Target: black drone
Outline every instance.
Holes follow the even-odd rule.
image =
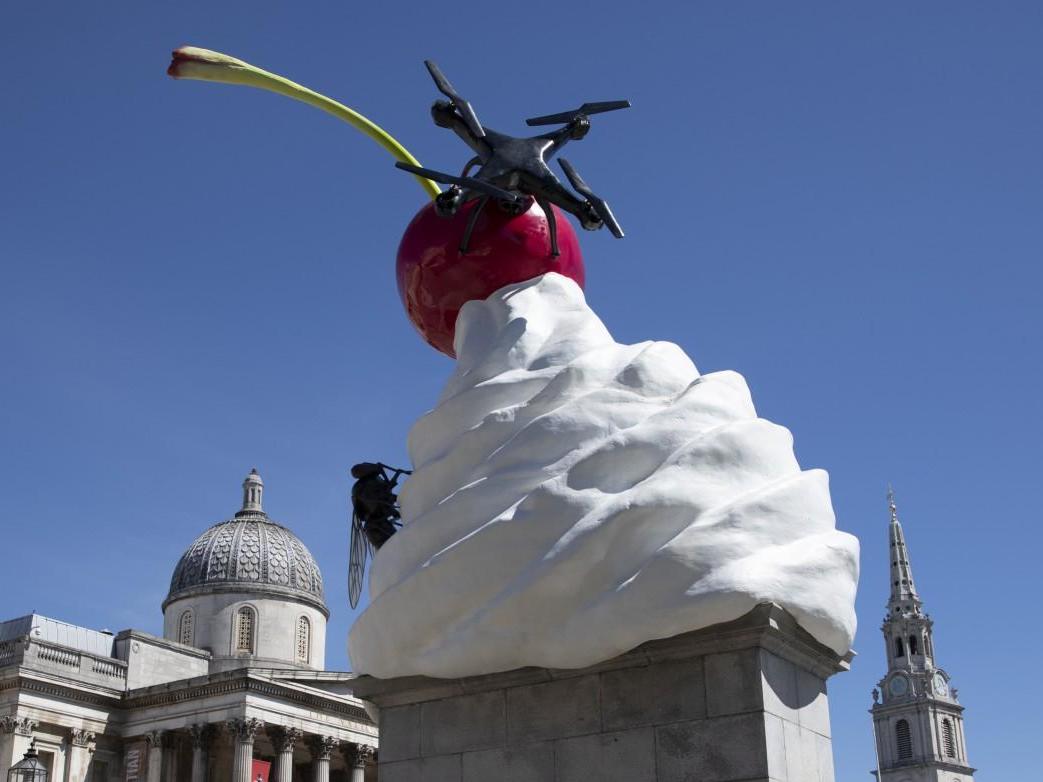
[[[496,199],[500,207],[512,215],[526,212],[534,198],[546,215],[550,230],[551,254],[558,257],[556,221],[550,203],[576,216],[585,230],[594,230],[606,226],[616,238],[625,235],[606,202],[593,193],[571,164],[562,157],[559,162],[571,185],[583,198],[566,189],[549,167],[548,162],[568,141],[583,139],[590,130],[589,115],[631,107],[627,100],[587,103],[574,110],[527,119],[525,124],[532,126],[563,124],[561,129],[533,137],[517,138],[483,127],[470,104],[457,93],[434,62],[429,60],[424,62],[439,91],[449,99],[436,101],[431,110],[435,125],[451,129],[476,153],[458,176],[400,162],[395,165],[402,170],[452,186],[436,198],[435,208],[442,217],[453,216],[465,202],[475,199],[480,200],[471,212],[461,241],[460,252],[466,253],[479,214],[490,199]],[[475,165],[480,167],[472,176],[468,174]]]
[[[381,463],[364,463],[353,465],[351,473],[356,480],[351,492],[352,514],[349,565],[349,598],[352,609],[356,606],[361,594],[366,562],[370,553],[380,548],[401,526],[397,497],[394,490],[401,475],[410,475],[411,471],[393,468]]]

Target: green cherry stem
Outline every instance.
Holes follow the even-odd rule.
[[[175,50],[167,74],[177,79],[192,79],[250,86],[274,92],[318,108],[348,123],[384,147],[396,160],[416,166],[420,165],[419,161],[394,138],[382,128],[364,116],[342,104],[292,81],[222,53],[196,47],[186,46]],[[427,194],[433,199],[442,191],[436,183],[422,176],[414,175]]]

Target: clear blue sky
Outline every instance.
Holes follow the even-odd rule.
[[[176,558],[199,532],[238,509],[240,481],[252,465],[264,475],[268,510],[295,530],[320,559],[332,611],[327,660],[345,668],[348,467],[363,458],[402,463],[407,428],[433,401],[452,365],[415,337],[396,300],[393,267],[397,239],[424,196],[373,143],[322,113],[264,92],[166,78],[169,50],[187,43],[225,51],[339,97],[389,128],[425,163],[456,169],[466,157],[463,145],[428,121],[434,90],[420,61],[433,56],[493,128],[520,132],[522,118],[599,100],[629,97],[635,108],[602,118],[569,157],[613,205],[629,236],[583,233],[590,301],[620,340],[670,339],[685,347],[703,371],[732,368],[746,375],[762,415],[791,427],[802,464],[829,469],[839,524],[863,540],[857,661],[830,684],[838,780],[866,780],[873,764],[868,693],[885,669],[879,629],[886,597],[886,485],[894,482],[919,585],[936,623],[936,648],[967,706],[968,749],[982,781],[1025,778],[1043,689],[1031,666],[1043,641],[1039,627],[1040,346],[1043,231],[1043,8],[1037,3],[587,3],[456,4],[268,3],[7,3],[0,17],[0,351],[0,516],[4,546],[0,619],[37,611],[88,626],[161,631],[160,605]]]

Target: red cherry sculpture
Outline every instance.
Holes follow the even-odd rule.
[[[566,214],[552,205],[556,219],[559,257],[551,256],[549,227],[544,211],[534,202],[526,213],[512,217],[493,203],[487,203],[479,216],[466,254],[460,254],[459,247],[468,219],[478,201],[473,200],[462,206],[454,216],[447,218],[437,215],[433,202],[426,205],[416,214],[404,233],[397,253],[397,275],[398,289],[409,318],[424,339],[437,350],[455,358],[453,346],[456,319],[461,308],[467,301],[484,299],[505,285],[524,281],[549,272],[557,272],[574,280],[582,287],[586,278],[578,240]]]

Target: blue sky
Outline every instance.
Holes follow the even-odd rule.
[[[206,3],[7,4],[0,17],[0,172],[0,518],[5,546],[0,619],[32,611],[95,627],[161,629],[160,604],[177,557],[199,532],[238,509],[239,483],[252,465],[265,476],[268,511],[293,528],[321,560],[332,610],[327,660],[345,668],[348,467],[363,458],[402,463],[407,428],[433,402],[452,365],[417,339],[397,303],[393,267],[397,239],[424,197],[372,142],[315,110],[263,92],[166,78],[169,50],[187,43],[225,51],[342,99],[387,127],[426,164],[456,169],[466,159],[463,145],[428,120],[434,91],[421,60],[434,57],[491,127],[520,133],[522,118],[601,100],[629,97],[634,109],[603,117],[568,157],[614,207],[628,238],[583,232],[589,300],[619,340],[669,339],[687,349],[703,372],[731,368],[746,375],[761,414],[792,428],[802,465],[828,468],[839,524],[863,541],[857,660],[830,684],[838,780],[864,780],[873,764],[868,693],[885,669],[879,627],[887,594],[885,486],[894,483],[919,586],[936,624],[936,650],[967,705],[968,750],[982,780],[1024,778],[1043,688],[1030,666],[1043,639],[1033,615],[1038,600],[1041,286],[1043,139],[1043,9],[1036,3],[553,3],[494,4],[472,14],[452,4]]]

